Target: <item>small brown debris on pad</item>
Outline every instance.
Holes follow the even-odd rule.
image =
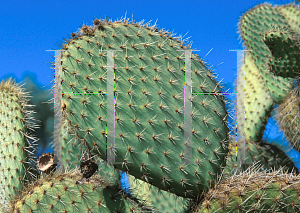
[[[81,160],[80,166],[81,172],[86,179],[90,178],[98,169],[98,165],[95,162],[93,158],[89,157],[89,154],[82,156],[82,162]]]
[[[44,173],[48,174],[53,171],[53,173],[56,169],[57,164],[57,160],[56,156],[52,153],[43,153],[39,158],[37,162],[37,166],[39,170],[40,171]]]

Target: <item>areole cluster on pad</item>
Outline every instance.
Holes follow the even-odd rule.
[[[110,150],[115,153],[115,168],[125,171],[138,178],[162,189],[184,197],[194,197],[211,187],[225,162],[229,133],[227,122],[226,100],[222,93],[222,88],[214,75],[196,53],[191,55],[192,64],[185,64],[185,51],[190,49],[185,43],[166,31],[145,24],[130,22],[126,20],[114,22],[96,19],[93,27],[83,26],[78,34],[72,33],[72,37],[64,45],[61,62],[62,76],[61,80],[64,121],[75,131],[75,136],[78,140],[74,141],[74,147],[85,147],[79,145],[85,145],[92,155],[97,155],[106,161],[106,152]],[[191,66],[192,76],[192,112],[189,117],[192,121],[192,157],[186,154],[184,135],[184,124],[185,120],[184,109],[188,103],[184,104],[185,66]],[[120,50],[114,52],[114,93],[115,101],[114,106],[107,106],[107,86],[113,80],[107,78],[107,50]],[[113,131],[106,129],[107,117],[107,109],[115,108],[114,146],[106,145],[107,131]],[[192,159],[190,164],[185,163],[187,159]]]

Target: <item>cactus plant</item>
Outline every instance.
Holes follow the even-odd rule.
[[[83,160],[82,158],[86,155],[88,156],[88,159],[91,159],[95,161],[98,167],[96,174],[100,174],[102,178],[105,178],[112,184],[116,183],[120,181],[120,171],[112,166],[107,164],[106,162],[97,155],[91,156],[91,155],[88,149],[84,144],[80,144],[80,146],[76,146],[76,144],[79,144],[78,140],[74,131],[68,127],[66,122],[65,121],[62,127],[63,134],[61,135],[63,136],[61,145],[63,149],[62,150],[62,161],[67,163],[60,165],[60,168],[68,170],[72,169],[79,168],[80,164]]]
[[[36,140],[28,132],[33,132],[28,124],[21,125],[27,118],[25,104],[24,93],[10,81],[0,85],[1,123],[2,128],[0,142],[4,143],[0,152],[3,168],[0,182],[2,189],[2,212],[6,211],[9,203],[11,212],[45,212],[49,211],[80,212],[132,212],[136,211],[165,212],[204,212],[279,211],[290,212],[297,211],[299,187],[297,183],[299,177],[295,176],[294,166],[276,146],[264,144],[262,137],[266,123],[275,103],[285,103],[289,96],[285,97],[294,87],[292,82],[297,73],[298,63],[293,52],[298,50],[298,36],[293,15],[298,13],[293,5],[282,7],[272,7],[268,3],[256,7],[242,17],[240,29],[248,49],[253,49],[252,53],[246,53],[245,63],[238,77],[238,128],[245,129],[246,147],[246,158],[260,161],[263,170],[274,168],[274,172],[262,172],[254,171],[243,164],[241,169],[247,172],[233,174],[234,162],[234,145],[232,140],[229,144],[228,112],[225,106],[225,96],[213,94],[222,92],[222,86],[218,83],[211,70],[207,69],[206,63],[195,54],[191,54],[193,90],[190,97],[186,97],[185,89],[190,89],[190,82],[186,68],[190,66],[178,50],[187,52],[191,48],[166,31],[159,30],[153,26],[123,20],[111,21],[95,19],[93,27],[83,26],[78,34],[73,33],[63,46],[64,51],[61,62],[62,75],[61,82],[62,92],[63,125],[61,130],[63,137],[62,144],[55,144],[57,149],[63,149],[60,158],[61,168],[56,172],[56,161],[53,154],[44,153],[36,163],[43,177],[24,162],[34,159],[26,152],[34,147],[26,138]],[[129,174],[133,197],[120,190],[119,169]],[[16,155],[12,159],[21,159],[20,164],[13,165],[16,173],[10,174],[12,166],[7,162],[7,158],[12,158],[10,141],[17,141]],[[192,137],[192,145],[186,141],[187,123],[189,119],[193,122],[189,133]],[[111,91],[116,97],[116,103],[107,102]],[[279,174],[283,165],[287,167],[286,172],[294,171],[290,174]],[[287,52],[276,54],[282,46],[290,48]],[[109,125],[115,122],[115,135],[111,134]],[[240,116],[245,105],[245,127]],[[113,55],[105,50],[114,50],[119,48],[123,50]],[[107,115],[116,106],[116,118]],[[186,111],[191,102],[194,108],[189,116]],[[108,61],[115,62],[113,69],[107,69]],[[263,24],[254,22],[259,18],[267,18]],[[107,157],[107,153],[114,153],[114,159],[116,163]],[[115,144],[106,143],[112,135],[115,140]],[[114,82],[119,89],[109,90]],[[298,109],[296,105],[290,115],[295,115]],[[187,145],[191,146],[191,154],[186,152]],[[241,87],[246,90],[245,97],[240,92]],[[16,127],[8,125],[17,119]],[[291,63],[282,70],[281,65]],[[28,173],[36,176],[36,182]],[[142,194],[145,189],[149,191],[147,195]],[[292,135],[292,130],[288,128],[287,132]],[[19,128],[16,134],[11,133]],[[14,182],[16,177],[21,181]],[[22,132],[25,137],[19,137]]]
[[[239,22],[239,32],[244,42],[245,49],[249,51],[245,55],[245,63],[241,70],[246,72],[240,72],[238,78],[239,83],[237,88],[238,96],[240,97],[245,88],[245,98],[244,102],[237,103],[237,107],[240,108],[239,113],[244,113],[243,109],[245,105],[245,121],[243,117],[238,115],[242,120],[238,121],[238,128],[245,129],[245,140],[260,141],[262,137],[265,125],[274,107],[274,103],[280,104],[288,92],[294,88],[294,78],[298,71],[298,62],[292,59],[299,50],[297,39],[299,34],[294,25],[288,25],[292,22],[290,16],[287,12],[289,7],[294,10],[297,6],[291,5],[284,7],[272,7],[272,5],[265,3],[254,7],[243,15]],[[290,60],[290,69],[288,66],[282,67],[280,63],[285,63],[281,60],[279,61],[277,57],[285,57],[285,60]],[[291,48],[286,48],[286,50],[278,55],[278,52],[283,49],[283,44],[287,46],[296,45]],[[288,44],[285,44],[284,39],[291,38]],[[274,36],[279,33],[281,37],[275,40]],[[262,23],[255,20],[264,20]],[[281,50],[276,50],[277,46]],[[288,76],[286,72],[291,72]],[[245,123],[245,128],[241,125]],[[242,91],[240,87],[244,87]]]
[[[74,141],[74,147],[85,146],[92,155],[97,155],[106,160],[106,151],[115,153],[115,162],[114,167],[126,172],[163,190],[172,192],[179,196],[194,197],[211,186],[225,161],[229,131],[227,124],[227,114],[225,106],[225,97],[221,95],[193,95],[192,99],[193,109],[191,116],[193,128],[192,149],[191,159],[185,151],[185,145],[189,145],[184,139],[184,129],[183,125],[185,121],[183,108],[184,104],[180,94],[184,95],[185,71],[185,66],[191,66],[184,63],[184,53],[176,50],[189,50],[188,46],[165,31],[138,23],[129,23],[128,20],[111,22],[111,21],[95,19],[93,27],[83,26],[78,34],[73,33],[71,38],[64,46],[64,52],[62,56],[62,77],[61,81],[64,119],[67,123],[69,128],[75,131],[78,142]],[[111,60],[104,49],[122,49],[114,57],[114,81],[118,89],[113,90],[116,96],[115,135],[115,148],[106,144],[106,127],[107,113],[112,107],[106,104],[107,88],[112,80],[106,71],[107,60]],[[221,93],[221,86],[216,81],[212,71],[208,70],[201,59],[196,55],[192,54],[193,89],[193,93]],[[191,160],[188,165],[185,160]],[[169,174],[169,168],[174,168]]]

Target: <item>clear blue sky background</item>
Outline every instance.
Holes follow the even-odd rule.
[[[232,85],[236,77],[237,69],[237,53],[229,50],[242,50],[242,43],[238,38],[237,27],[238,21],[241,15],[258,4],[266,2],[261,0],[191,0],[184,1],[150,0],[120,1],[112,0],[106,1],[52,0],[19,0],[0,0],[0,80],[12,76],[19,82],[23,79],[24,72],[29,72],[36,77],[36,83],[40,87],[51,88],[50,82],[53,78],[53,72],[50,68],[50,62],[54,61],[54,52],[45,51],[57,49],[59,44],[73,32],[77,32],[83,23],[87,25],[92,25],[94,18],[103,18],[107,17],[113,20],[124,17],[131,17],[138,22],[144,19],[147,22],[155,23],[159,29],[163,28],[183,36],[193,42],[192,48],[202,51],[195,52],[202,58],[211,50],[209,54],[205,57],[205,61],[216,67],[216,71],[221,79],[232,87],[228,92],[234,92]],[[268,138],[282,140],[282,136],[273,122],[268,124],[267,128]],[[290,0],[273,0],[267,2],[279,5],[294,2]],[[295,153],[289,153],[295,158],[300,157]],[[299,158],[296,166],[300,169]]]

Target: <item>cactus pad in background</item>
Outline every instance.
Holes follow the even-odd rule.
[[[274,107],[274,102],[271,97],[263,81],[263,79],[253,59],[252,55],[246,51],[244,63],[241,68],[238,74],[237,83],[237,97],[236,101],[237,105],[237,128],[244,130],[245,140],[252,141],[259,141],[261,140],[268,120]]]
[[[249,52],[255,63],[255,65],[259,71],[260,77],[262,75],[263,81],[275,103],[280,103],[289,91],[293,89],[294,77],[284,77],[277,75],[270,71],[271,69],[271,62],[272,54],[269,48],[264,42],[264,38],[266,33],[275,26],[276,28],[283,29],[286,27],[289,27],[288,22],[277,6],[272,7],[272,5],[268,3],[264,3],[256,6],[244,14],[241,18],[239,25],[240,32],[245,45],[247,50],[253,50]],[[280,73],[286,72],[286,68],[284,66]],[[295,50],[290,48],[286,51],[293,51]],[[293,29],[288,28],[289,31]],[[279,70],[276,71],[279,73]]]
[[[126,21],[109,21],[95,19],[93,27],[83,26],[78,34],[72,33],[72,37],[64,46],[64,51],[62,55],[62,81],[63,101],[62,106],[65,120],[69,128],[75,131],[76,136],[79,140],[74,140],[73,148],[88,147],[82,152],[90,151],[92,155],[97,155],[106,161],[106,151],[111,151],[115,153],[115,161],[122,164],[114,164],[115,167],[166,191],[170,191],[180,196],[193,197],[206,190],[215,182],[218,173],[220,173],[228,151],[227,147],[229,131],[227,124],[227,115],[224,95],[195,95],[199,93],[221,93],[221,87],[215,78],[211,70],[207,69],[203,61],[196,55],[192,54],[192,102],[193,108],[191,116],[192,122],[192,164],[185,164],[185,160],[189,158],[185,152],[184,129],[184,97],[185,67],[190,65],[184,63],[184,52],[179,50],[189,50],[182,40],[176,39],[168,32],[139,23],[130,23]],[[107,79],[107,50],[122,49],[115,53],[114,59],[115,107],[115,148],[106,144],[106,130],[107,110],[114,106],[107,106],[107,86],[113,79]]]
[[[35,179],[38,171],[34,171],[32,166],[35,161],[34,153],[36,145],[36,139],[32,134],[37,127],[34,123],[32,117],[29,115],[33,112],[28,110],[29,108],[27,97],[28,92],[24,92],[22,88],[10,79],[5,82],[3,80],[0,86],[0,164],[0,204],[1,208],[7,209],[8,201],[24,187],[30,181]]]
[[[299,171],[292,161],[288,157],[286,154],[275,145],[271,144],[266,144],[263,139],[261,142],[245,141],[245,149],[238,149],[237,152],[242,152],[246,154],[244,159],[247,164],[242,164],[242,167],[240,171],[245,171],[255,163],[259,163],[265,169],[273,169],[278,170],[285,165],[285,170],[289,172],[295,172],[295,174],[299,174]],[[229,178],[237,171],[236,154],[236,148],[234,141],[236,141],[232,140],[229,145],[229,152],[227,157],[226,166],[223,172],[222,179]]]
[[[146,205],[151,206],[154,210],[158,212],[169,213],[181,213],[185,212],[185,211],[188,206],[188,203],[193,200],[192,199],[180,197],[174,194],[158,189],[158,188],[138,179],[137,179],[130,175],[128,175],[128,179],[130,184],[130,191],[132,195],[140,200],[144,200]]]
[[[299,4],[291,3],[290,4],[282,5],[281,5],[276,8],[287,21],[289,27],[292,31],[297,33],[299,36],[300,30],[299,26],[300,22],[300,15]]]
[[[215,188],[209,190],[201,206],[194,208],[194,212],[201,213],[224,212],[224,213],[231,212],[299,212],[300,210],[299,206],[300,204],[299,198],[300,188],[299,184],[300,176],[292,174],[285,173],[281,170],[264,172],[263,169],[253,169],[256,165],[243,172],[221,181]]]
[[[47,175],[36,182],[29,185],[20,195],[15,197],[11,205],[11,212],[17,213],[34,212],[117,212],[121,213],[132,212],[151,212],[151,209],[138,202],[138,200],[120,190],[118,185],[113,186],[100,176],[93,176],[87,181],[76,169],[65,173],[57,172]]]
[[[286,96],[284,100],[275,110],[275,115],[274,117],[277,123],[277,124],[283,132],[294,149],[295,148],[299,153],[300,151],[300,144],[299,139],[300,135],[299,131],[300,117],[299,118],[300,107],[299,102],[300,104],[299,88],[299,84],[298,82],[298,86],[293,89],[295,90],[290,91],[288,95]]]

